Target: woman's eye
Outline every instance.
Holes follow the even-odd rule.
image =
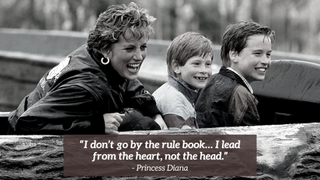
[[[125,50],[129,52],[132,51],[133,51],[134,48],[126,48]]]

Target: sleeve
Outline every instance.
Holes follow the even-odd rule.
[[[125,107],[128,108],[134,108],[140,111],[143,115],[151,117],[155,116],[157,114],[161,114],[156,105],[155,99],[154,98],[144,87],[139,80],[133,80],[135,81],[130,81],[128,85],[125,99],[127,100],[125,103]]]
[[[99,134],[104,132],[104,125],[103,116],[97,112],[98,110],[98,104],[93,96],[88,91],[81,87],[76,85],[70,85],[66,84],[51,92],[37,102],[24,112],[19,118],[16,125],[16,133],[20,134],[88,134],[95,133]]]
[[[234,119],[233,121],[235,125],[242,125],[246,126],[259,124],[259,115],[256,107],[257,103],[257,102],[254,101],[256,100],[252,94],[244,87],[240,85],[238,86],[237,86],[231,98],[229,108],[229,112],[232,116],[233,114]]]
[[[167,114],[163,116],[165,122],[169,129],[191,129],[196,128],[196,125],[195,118],[191,117],[187,119],[185,119],[182,117],[178,115],[174,114]]]
[[[143,130],[161,130],[160,126],[151,118],[147,116],[145,116],[138,111],[134,110],[128,110],[125,112],[125,116],[118,129],[118,131],[124,131]]]

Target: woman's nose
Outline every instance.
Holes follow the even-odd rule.
[[[134,55],[134,59],[137,60],[143,60],[145,55],[144,54],[141,50],[137,50]]]

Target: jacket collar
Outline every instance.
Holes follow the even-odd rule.
[[[180,92],[188,99],[191,104],[195,104],[194,103],[198,95],[198,90],[194,90],[190,88],[188,84],[182,80],[176,77],[170,76],[169,75],[168,83]]]
[[[236,71],[230,67],[228,67],[226,68],[232,71],[240,77],[243,82],[244,82],[247,88],[248,88],[251,93],[252,94],[253,94],[253,90],[249,82],[240,74]]]
[[[243,86],[246,87],[247,90],[253,94],[253,90],[251,86],[243,76],[242,76],[234,70],[230,68],[225,68],[227,67],[222,66],[219,73],[226,76],[231,78],[232,79],[233,79]]]

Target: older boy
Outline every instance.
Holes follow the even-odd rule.
[[[221,51],[221,57],[223,65],[218,74],[213,75],[199,96],[196,103],[197,119],[200,128],[216,127],[223,126],[254,125],[259,124],[260,119],[257,107],[258,100],[254,97],[250,83],[254,81],[260,81],[264,79],[267,70],[270,66],[271,60],[270,56],[272,51],[271,47],[275,39],[275,35],[274,31],[267,27],[263,26],[252,21],[242,21],[229,26],[223,36]]]
[[[194,107],[194,103],[198,95],[198,90],[204,87],[212,73],[212,68],[211,66],[213,58],[213,45],[211,41],[199,33],[193,32],[187,32],[175,38],[170,45],[167,51],[167,62],[169,78],[167,83],[164,84],[156,90],[153,94],[156,100],[157,106],[162,114],[166,124],[169,129],[189,129],[198,128],[196,120],[196,113]]]

